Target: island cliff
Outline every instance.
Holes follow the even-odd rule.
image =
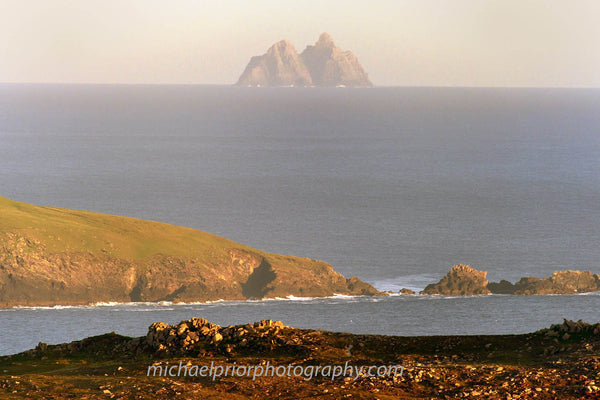
[[[265,55],[252,57],[244,72],[238,81],[237,86],[312,86],[312,78],[306,67],[292,44],[288,40],[283,40],[270,47]]]
[[[292,44],[288,40],[283,40],[273,45],[264,55],[252,57],[249,63],[236,84],[238,86],[294,86],[305,87],[309,86],[328,87],[344,86],[349,87],[369,87],[373,86],[366,73],[353,53],[349,51],[343,51],[337,47],[329,34],[323,33],[314,46],[308,46],[299,56]]]
[[[325,262],[304,258],[266,253],[205,232],[156,222],[103,214],[50,207],[41,207],[0,198],[0,307],[49,305],[86,304],[99,302],[176,301],[186,302],[225,299],[246,299],[294,296],[329,296],[335,294],[362,295],[376,295],[381,293],[355,277],[346,279]]]

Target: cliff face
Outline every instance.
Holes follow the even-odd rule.
[[[247,299],[268,297],[303,296],[327,296],[335,294],[380,294],[373,287],[355,278],[346,279],[327,263],[303,258],[265,253],[211,234],[187,228],[154,222],[87,212],[35,206],[0,198],[0,284],[0,307],[27,305],[86,304],[98,302],[161,301],[202,301],[222,299]]]
[[[363,87],[371,87],[373,86],[364,70],[360,64],[356,56],[350,51],[343,51],[336,46],[329,34],[323,33],[314,46],[308,46],[300,55],[310,73],[315,86],[334,86]]]
[[[357,58],[351,51],[343,51],[335,45],[330,35],[324,32],[314,46],[309,46],[299,55],[289,41],[281,41],[272,46],[265,55],[252,57],[249,63],[236,84],[238,86],[332,86],[369,87],[373,86]]]
[[[311,86],[313,82],[309,72],[293,46],[288,40],[283,40],[271,46],[265,55],[252,57],[244,72],[239,79],[236,85],[241,86]]]

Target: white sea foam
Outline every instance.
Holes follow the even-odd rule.
[[[337,294],[333,293],[335,294],[332,296],[328,296],[328,298],[335,298],[346,299],[350,299],[358,297],[365,297],[363,296],[351,295]]]
[[[304,297],[291,295],[284,297],[244,300],[227,300],[223,299],[194,302],[174,302],[170,301],[148,302],[100,302],[84,305],[65,305],[43,306],[18,306],[7,308],[1,310],[16,310],[20,309],[37,310],[83,309],[119,307],[128,307],[137,308],[136,311],[149,311],[149,308],[143,309],[137,307],[152,307],[152,309],[168,310],[178,306],[215,306],[219,305],[226,306],[232,306],[250,303],[256,304],[281,301],[286,302],[311,302],[329,300],[355,301],[362,297],[371,297],[369,296],[358,296],[339,294],[335,294],[331,296],[319,297]]]
[[[303,297],[290,295],[282,298],[280,297],[275,297],[274,300],[281,300],[286,301],[284,300],[295,301],[308,301],[313,299],[315,298],[307,297]]]
[[[91,304],[91,306],[104,307],[111,307],[126,304],[130,304],[132,303],[128,303],[110,302],[99,302]]]
[[[209,308],[235,306],[244,304],[265,305],[274,302],[304,302],[308,303],[333,301],[337,302],[352,303],[364,301],[373,302],[383,301],[386,297],[380,297],[357,295],[335,294],[327,297],[304,297],[291,295],[283,297],[243,300],[228,300],[222,299],[197,302],[173,302],[169,301],[151,302],[100,302],[84,305],[25,306],[17,306],[6,308],[0,308],[0,312],[24,310],[54,310],[73,309],[132,308],[136,311],[164,311],[175,310],[179,307],[205,306]],[[396,292],[404,286],[418,293],[423,288],[409,283],[411,278],[415,283],[427,279],[430,274],[423,274],[383,280],[375,282],[374,286],[381,291],[393,291],[388,297],[404,297],[408,299],[433,300],[444,300],[489,297],[509,297],[513,295],[505,294],[467,295],[441,295],[437,294],[427,295],[403,296]],[[600,296],[600,292],[586,292],[566,295],[562,294],[551,294],[537,295],[534,297]]]
[[[418,293],[424,289],[428,284],[435,283],[439,281],[443,275],[441,275],[434,273],[425,273],[419,274],[402,275],[397,277],[378,280],[374,281],[372,284],[375,288],[381,291],[390,291],[395,294],[399,292],[402,288],[406,288],[412,290],[416,293]]]
[[[57,310],[64,309],[79,308],[88,307],[90,306],[80,305],[77,306],[73,305],[56,305],[52,306],[16,306],[12,307],[12,309],[16,309],[37,310]]]

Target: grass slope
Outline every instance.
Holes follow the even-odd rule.
[[[0,197],[0,306],[92,303],[100,301],[160,301],[165,299],[181,301],[203,301],[221,298],[230,299],[296,296],[329,296],[336,294],[380,295],[376,289],[354,277],[347,279],[325,262],[292,256],[266,253],[212,234],[189,228],[151,221],[78,210],[36,206]]]
[[[0,197],[0,233],[13,233],[43,243],[48,252],[79,252],[102,253],[121,259],[140,260],[156,254],[165,254],[182,257],[194,256],[207,257],[215,256],[215,251],[228,249],[233,247],[255,252],[260,254],[264,253],[236,243],[225,238],[194,229],[157,222],[85,211],[74,210],[52,207],[41,207]]]

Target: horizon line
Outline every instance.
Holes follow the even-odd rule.
[[[372,87],[302,87],[276,86],[252,87],[246,87],[236,86],[234,82],[230,84],[224,83],[140,83],[118,82],[38,82],[34,81],[28,82],[0,82],[0,85],[45,85],[86,86],[207,86],[230,87],[244,89],[255,89],[259,90],[272,89],[354,89],[364,90],[368,89],[403,88],[430,88],[481,89],[600,89],[600,86],[504,86],[482,85],[375,85]]]

